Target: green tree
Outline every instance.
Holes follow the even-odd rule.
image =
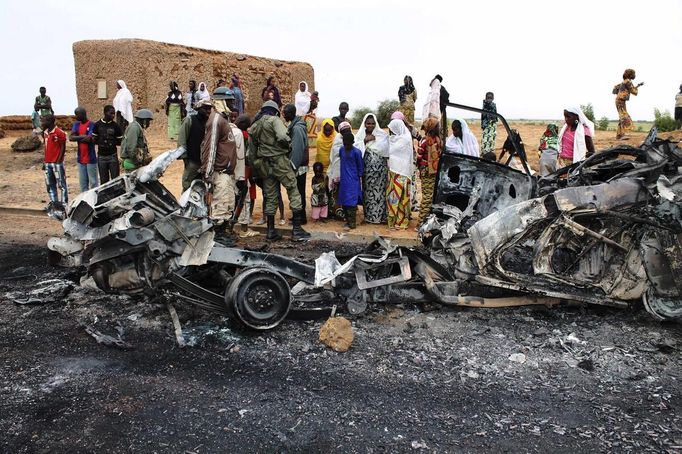
[[[594,111],[593,106],[591,103],[589,103],[585,105],[580,105],[580,107],[583,112],[588,119],[594,123],[595,121]]]
[[[391,114],[398,110],[400,106],[399,100],[387,100],[381,101],[378,105],[376,114],[379,125],[385,129],[390,121]]]
[[[354,109],[351,118],[351,124],[354,129],[359,129],[361,125],[360,123],[366,114],[372,111],[372,109],[365,106],[361,106],[356,109]]]

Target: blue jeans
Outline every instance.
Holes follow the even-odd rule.
[[[80,192],[84,192],[90,189],[94,188],[98,186],[98,168],[97,164],[82,164],[78,163],[78,168],[80,188]]]

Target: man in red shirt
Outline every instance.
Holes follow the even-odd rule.
[[[44,165],[45,178],[47,190],[50,200],[46,210],[57,209],[65,210],[68,200],[68,192],[64,167],[63,163],[66,145],[66,135],[60,128],[55,125],[55,117],[51,114],[40,117],[43,133],[45,146]],[[57,191],[57,185],[61,192],[61,201],[58,196]]]
[[[81,193],[98,186],[98,174],[97,157],[95,151],[95,143],[92,136],[96,124],[92,122],[87,118],[86,110],[82,107],[77,107],[74,112],[77,121],[73,125],[72,130],[69,136],[69,140],[78,143],[77,148],[77,157],[80,189]]]

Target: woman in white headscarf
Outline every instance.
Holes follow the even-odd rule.
[[[308,90],[308,83],[302,80],[299,84],[299,89],[295,95],[295,99],[296,115],[303,117],[309,112],[310,108],[311,98],[311,94]]]
[[[389,178],[386,194],[387,212],[388,228],[399,230],[408,228],[410,209],[410,188],[412,183],[411,178],[413,174],[413,146],[411,134],[402,120],[394,119],[387,125],[390,132],[389,139],[389,156],[388,160]]]
[[[441,119],[441,104],[440,100],[441,96],[441,80],[437,75],[431,82],[429,91],[427,95],[426,102],[423,107],[422,120],[425,120],[430,117]]]
[[[132,106],[133,100],[133,96],[123,80],[116,80],[118,90],[113,100],[113,105],[116,111],[116,121],[123,130],[134,120]]]
[[[448,138],[445,145],[445,152],[448,154],[462,154],[475,157],[480,157],[480,149],[477,139],[469,129],[467,123],[462,119],[456,119],[451,123],[452,133]]]
[[[386,190],[388,179],[388,157],[389,145],[388,134],[382,130],[376,119],[376,115],[370,112],[365,115],[361,123],[360,128],[355,136],[355,147],[359,149],[363,155],[364,165],[364,179],[363,183],[364,197],[364,219],[366,223],[381,224],[387,222]]]
[[[198,101],[205,99],[211,100],[211,96],[208,90],[207,86],[205,82],[200,82],[198,92],[197,90]]]
[[[593,142],[594,130],[594,124],[588,119],[580,108],[576,107],[569,107],[564,110],[564,115],[565,123],[559,134],[559,143],[560,151],[558,161],[558,168],[562,168],[583,160],[587,157],[591,156],[595,151]]]

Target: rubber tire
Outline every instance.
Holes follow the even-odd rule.
[[[289,286],[286,280],[277,272],[264,267],[255,267],[243,270],[232,279],[227,286],[225,293],[225,301],[230,317],[246,327],[256,330],[268,330],[276,327],[285,319],[291,307],[292,298]]]

